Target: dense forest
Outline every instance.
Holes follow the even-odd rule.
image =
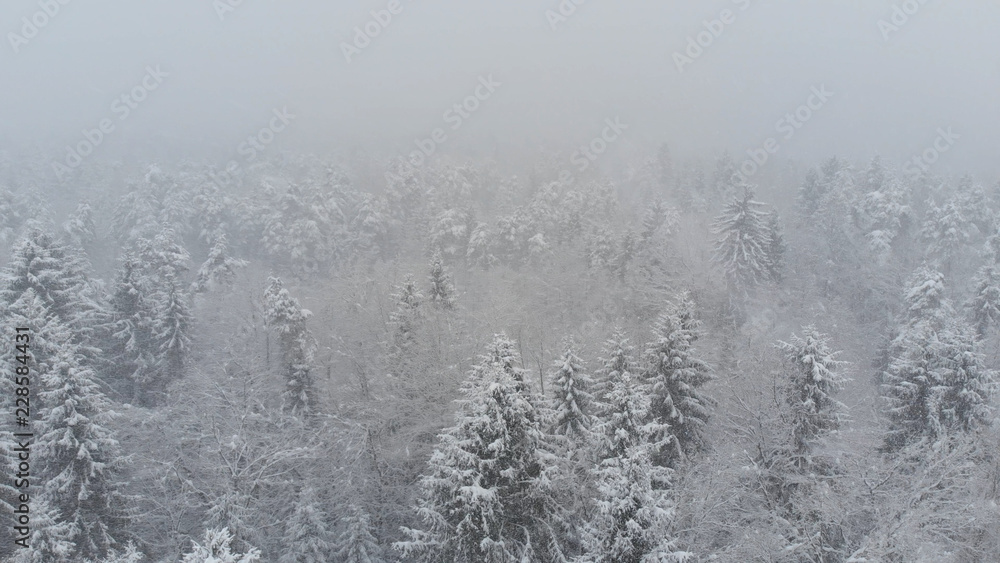
[[[44,181],[46,163],[4,155],[0,165],[0,296],[5,444],[16,444],[15,398],[30,396],[30,548],[18,548],[16,527],[3,527],[2,559],[14,562],[506,562],[994,562],[1000,549],[1000,443],[995,408],[1000,342],[1000,183],[901,171],[880,159],[772,165],[773,173],[744,181],[729,154],[675,159],[666,144],[608,170],[566,178],[570,160],[560,153],[523,159],[440,159],[421,165],[357,151],[325,157],[276,152],[236,171],[185,161],[130,165],[90,161],[62,185]],[[0,498],[9,515],[23,503],[6,476]],[[6,474],[15,475],[23,458],[6,446]]]

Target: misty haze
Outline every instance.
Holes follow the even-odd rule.
[[[4,0],[0,16],[0,324],[0,447],[0,561],[7,563],[1000,563],[1000,4],[978,0],[723,0],[675,2],[588,0],[143,1]]]

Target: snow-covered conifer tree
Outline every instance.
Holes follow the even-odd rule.
[[[294,412],[313,412],[317,406],[316,392],[311,370],[315,345],[314,340],[306,325],[306,321],[311,315],[310,311],[301,307],[297,299],[291,297],[280,279],[271,277],[265,292],[265,318],[269,328],[278,333],[286,384],[284,394],[285,408]]]
[[[439,445],[430,459],[428,473],[421,479],[418,509],[424,529],[403,528],[409,540],[396,543],[395,547],[407,556],[426,562],[453,561],[457,563],[516,561],[520,559],[529,540],[542,561],[559,555],[561,543],[553,519],[557,506],[553,498],[551,473],[555,467],[546,450],[541,416],[529,389],[506,369],[509,340],[499,334],[487,354],[474,369],[464,389],[465,397],[455,425],[440,435]]]
[[[659,317],[654,328],[655,340],[647,345],[644,358],[645,366],[642,376],[651,398],[651,414],[658,423],[669,425],[673,443],[664,452],[659,462],[672,466],[680,459],[704,448],[704,427],[708,420],[714,400],[703,393],[701,387],[712,379],[709,365],[699,358],[692,346],[693,341],[698,338],[697,323],[693,316],[693,305],[685,296],[667,312]]]
[[[592,386],[589,376],[583,371],[581,359],[576,356],[572,343],[568,343],[561,357],[554,362],[554,372],[550,377],[553,381],[554,397],[553,402],[554,420],[552,430],[554,434],[570,437],[580,438],[586,436],[592,424],[592,397],[589,391]]]
[[[455,289],[450,276],[445,268],[440,254],[435,254],[432,260],[429,278],[430,284],[430,294],[429,298],[430,302],[444,309],[449,310],[454,308]]]
[[[385,563],[386,560],[382,557],[382,550],[371,530],[370,518],[363,510],[356,506],[351,506],[347,515],[342,519],[345,526],[343,533],[339,537],[336,545],[338,561],[345,563]]]
[[[1000,273],[994,265],[988,264],[980,269],[973,281],[974,287],[974,294],[966,305],[971,313],[973,323],[980,338],[985,337],[990,328],[1000,323]]]
[[[317,501],[315,488],[307,487],[302,490],[296,500],[293,512],[286,521],[283,553],[278,563],[324,563],[329,560],[333,548],[328,541],[330,537],[325,513]]]
[[[744,184],[743,195],[730,202],[716,219],[713,225],[713,233],[719,235],[715,247],[714,260],[721,264],[731,285],[738,289],[745,291],[769,278],[771,267],[768,251],[771,243],[769,230],[766,222],[768,214],[760,209],[764,204],[754,200],[755,193],[752,187]]]
[[[224,233],[218,233],[215,237],[207,258],[197,271],[195,280],[192,284],[191,291],[195,293],[205,292],[215,287],[224,288],[231,287],[237,270],[246,266],[248,262],[230,256],[227,238]]]
[[[985,366],[973,329],[958,322],[951,322],[939,331],[928,325],[921,325],[909,331],[898,344],[898,351],[883,376],[885,397],[887,401],[890,426],[886,439],[886,449],[896,450],[924,438],[936,441],[951,432],[967,432],[988,422],[992,411],[991,400],[997,389],[996,373]]]
[[[672,470],[653,463],[653,459],[664,444],[662,437],[668,434],[668,427],[651,419],[649,411],[650,402],[627,371],[615,371],[601,416],[601,423],[594,429],[599,437],[598,452],[599,465],[593,471],[597,486],[596,508],[591,519],[583,528],[584,554],[579,560],[583,562],[608,563],[682,562],[690,559],[690,554],[679,550],[667,532],[674,513],[674,507],[668,495]]]
[[[96,228],[93,218],[93,211],[88,202],[81,202],[63,225],[63,231],[72,243],[82,247],[89,245],[94,241]]]
[[[831,350],[824,336],[811,326],[803,327],[803,337],[792,335],[790,342],[779,341],[776,345],[791,367],[790,382],[786,399],[792,411],[792,431],[794,450],[797,460],[805,461],[815,442],[827,434],[838,429],[843,418],[846,407],[832,396],[843,387],[846,380],[840,373],[845,363],[836,359],[837,352]]]
[[[77,347],[69,340],[68,331],[55,320],[51,320],[38,330],[58,353],[40,374],[42,389],[39,394],[42,407],[34,427],[37,438],[35,448],[42,463],[42,494],[59,512],[61,520],[69,524],[72,534],[70,540],[78,557],[102,557],[122,538],[127,516],[127,500],[119,491],[119,475],[127,460],[121,455],[119,443],[108,425],[116,415],[101,390],[91,369],[82,365],[82,357]]]
[[[233,537],[227,528],[206,530],[202,544],[193,541],[193,550],[185,555],[180,563],[257,563],[261,561],[261,552],[256,548],[251,548],[244,554],[232,551],[231,544]]]

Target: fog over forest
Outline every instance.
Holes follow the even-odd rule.
[[[371,0],[352,2],[233,0],[7,0],[0,11],[0,289],[2,419],[0,423],[0,561],[14,563],[337,563],[1000,562],[1000,34],[1000,4],[983,0],[714,0],[706,2]]]

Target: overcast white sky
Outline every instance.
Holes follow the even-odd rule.
[[[81,131],[111,117],[119,126],[100,150],[108,152],[169,140],[192,152],[225,158],[247,135],[267,125],[273,108],[287,106],[297,117],[280,141],[287,146],[319,151],[359,145],[383,153],[410,152],[413,140],[445,125],[442,112],[474,92],[478,77],[491,75],[502,85],[451,138],[445,149],[558,146],[592,139],[606,118],[617,116],[630,125],[628,142],[653,147],[665,140],[681,155],[726,149],[737,155],[775,135],[775,121],[807,100],[812,86],[824,84],[835,95],[792,139],[782,142],[781,157],[817,159],[835,154],[864,159],[877,151],[895,163],[932,145],[938,128],[951,127],[960,137],[934,170],[943,174],[969,169],[995,180],[1000,163],[1000,3],[986,0],[927,0],[909,20],[886,41],[878,26],[902,0],[788,0],[632,1],[588,0],[553,31],[545,10],[558,10],[559,0],[402,0],[402,12],[348,65],[340,48],[389,1],[246,0],[220,20],[212,0],[71,0],[15,54],[9,33],[22,33],[23,21],[40,10],[39,0],[4,0],[0,13],[4,44],[0,51],[0,147],[16,149],[38,139],[55,148],[80,139]],[[692,65],[679,72],[671,56],[727,8],[736,18]],[[112,100],[140,83],[148,65],[159,65],[170,76],[122,123],[110,109]]]

